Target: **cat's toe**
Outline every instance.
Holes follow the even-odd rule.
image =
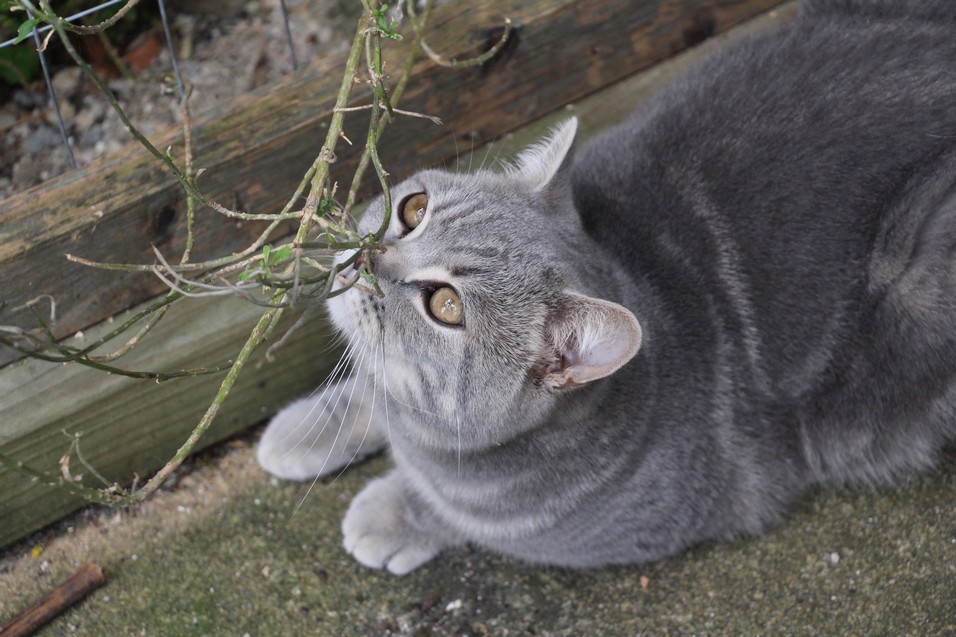
[[[406,574],[431,559],[447,545],[443,542],[414,527],[405,520],[404,498],[397,488],[386,477],[372,482],[354,499],[342,523],[344,548],[360,563],[371,568],[386,569],[395,574]]]
[[[257,460],[260,466],[272,475],[287,480],[305,480],[313,478],[318,474],[318,467],[307,461],[301,453],[295,453],[295,449],[282,444],[274,437],[269,438],[263,437],[257,449]]]
[[[390,557],[386,565],[387,570],[396,575],[403,575],[409,573],[428,561],[438,553],[439,549],[431,547],[410,546],[406,546]]]
[[[385,569],[397,575],[407,574],[431,559],[440,551],[441,547],[426,541],[422,542],[422,538],[404,533],[408,529],[383,529],[383,533],[375,532],[356,537],[346,534],[345,548],[358,562],[370,568]]]
[[[257,450],[257,460],[266,471],[282,479],[295,480],[306,480],[330,474],[385,448],[387,444],[386,435],[373,423],[372,414],[357,402],[353,405],[328,406],[324,394],[317,397],[299,400],[279,412],[267,426]]]

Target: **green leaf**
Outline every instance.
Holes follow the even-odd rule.
[[[20,85],[28,82],[39,74],[40,67],[39,60],[35,50],[31,47],[10,47],[0,49],[0,93],[4,83],[12,85]]]
[[[371,272],[364,268],[359,270],[360,277],[366,281],[369,285],[374,287],[377,283],[377,279],[375,275]]]
[[[327,197],[320,199],[317,212],[319,217],[323,217],[328,214],[332,210],[334,205],[334,201],[332,197]]]
[[[381,34],[394,40],[401,40],[402,36],[394,31],[399,24],[394,21],[389,21],[386,14],[388,7],[386,3],[372,10],[373,16],[375,17],[377,25]]]
[[[263,245],[263,255],[262,264],[267,267],[270,263],[271,246],[267,245]]]
[[[274,265],[280,263],[289,259],[292,255],[293,251],[291,245],[286,245],[279,248],[273,252],[272,257],[271,264]]]
[[[31,35],[35,28],[41,21],[37,18],[31,18],[20,24],[18,28],[18,36],[14,39],[13,44],[17,44],[21,42]]]
[[[252,271],[242,271],[238,276],[238,280],[241,281],[245,281],[250,278],[251,274],[252,276]]]

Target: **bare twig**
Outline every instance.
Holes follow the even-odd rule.
[[[71,455],[75,455],[92,475],[101,477],[83,459],[76,436],[62,462],[62,476],[52,477],[0,453],[0,463],[48,484],[54,484],[96,502],[128,505],[142,500],[154,492],[194,449],[198,441],[204,436],[252,353],[272,334],[287,307],[299,301],[309,302],[305,314],[266,352],[269,356],[314,310],[316,301],[341,294],[354,287],[372,295],[382,293],[368,265],[354,266],[362,255],[384,250],[380,244],[392,212],[387,173],[378,157],[377,144],[393,113],[428,118],[440,123],[437,118],[394,108],[408,81],[416,53],[423,41],[421,24],[431,11],[427,3],[422,19],[416,18],[416,34],[401,78],[393,91],[388,86],[381,50],[383,34],[396,38],[390,27],[381,27],[373,17],[381,10],[376,0],[363,0],[364,10],[355,32],[323,146],[285,206],[277,213],[253,214],[230,210],[204,197],[195,182],[202,171],[193,171],[191,119],[188,107],[189,89],[183,92],[180,104],[183,122],[184,154],[180,168],[170,150],[162,154],[134,127],[108,88],[70,44],[67,31],[100,33],[106,22],[83,31],[68,24],[51,11],[47,0],[39,1],[39,10],[26,0],[20,4],[33,9],[38,17],[50,23],[73,59],[97,85],[132,135],[180,181],[187,199],[187,237],[185,250],[178,264],[172,264],[157,250],[155,264],[105,264],[67,255],[71,261],[104,269],[151,272],[162,279],[171,292],[109,333],[82,349],[58,343],[46,322],[37,314],[41,336],[16,327],[0,326],[0,341],[29,356],[55,362],[75,362],[116,374],[157,380],[226,370],[215,397],[192,432],[169,462],[143,485],[124,489],[115,484],[99,489],[88,488],[69,472]],[[130,351],[161,318],[169,305],[181,297],[238,294],[266,308],[234,360],[218,368],[200,368],[167,373],[122,370],[106,364]],[[354,177],[345,207],[335,203],[335,188],[329,177],[338,141],[343,138],[344,114],[362,109],[370,113],[362,166],[373,164],[385,199],[386,215],[377,232],[363,236],[356,233],[349,215],[361,175]],[[268,227],[245,250],[220,258],[197,263],[190,262],[194,245],[194,213],[202,205],[230,218],[269,221]],[[358,77],[367,74],[374,98],[368,107],[348,107],[349,97]],[[282,220],[298,220],[298,228],[291,243],[273,249],[268,245]],[[119,348],[109,354],[92,356],[93,351],[139,324],[141,328]],[[345,250],[354,251],[332,267],[314,258]],[[260,286],[267,295],[263,300],[252,293]],[[300,210],[293,209],[305,194],[305,201]],[[318,228],[322,241],[312,241]]]
[[[427,119],[438,125],[442,125],[443,123],[441,119],[435,116],[416,112],[398,109],[393,107],[392,112],[395,113],[420,118]],[[371,109],[373,107],[372,103],[367,105],[363,105],[339,109],[342,112],[352,112]]]
[[[75,573],[48,593],[40,600],[23,611],[0,630],[0,637],[26,637],[33,634],[54,618],[81,600],[104,583],[103,572],[99,566],[91,563],[83,566]]]

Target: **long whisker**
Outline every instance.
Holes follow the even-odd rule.
[[[344,423],[339,423],[339,429],[335,433],[335,437],[329,447],[329,452],[325,457],[325,461],[322,462],[322,467],[319,471],[319,475],[321,475],[332,456],[332,452],[335,448],[335,443],[338,442]],[[355,390],[356,384],[352,384],[352,390],[349,394],[349,399],[345,406],[345,414],[352,405],[352,399],[355,395]],[[371,374],[365,373],[365,383],[362,387],[362,396],[364,397],[368,388],[368,381]],[[362,361],[365,360],[366,349],[362,349]],[[349,436],[351,437],[355,422],[349,430]],[[358,420],[358,412],[354,416],[356,423]]]
[[[386,391],[389,397],[390,397],[398,403],[408,408],[437,418],[441,418],[441,415],[413,405],[411,405],[403,401],[399,398],[388,388],[386,383]]]
[[[458,143],[458,138],[457,134],[453,133],[452,137],[455,147],[455,172],[460,175],[461,171],[460,154]]]
[[[357,343],[352,342],[346,349],[333,369],[321,384],[309,394],[309,398],[313,397],[318,391],[328,389],[344,375]],[[284,444],[290,437],[299,432],[301,428],[312,416],[319,404],[318,400],[297,425],[288,432],[282,440]],[[313,430],[318,419],[316,419],[296,444],[289,447],[283,457],[299,446]],[[326,396],[322,401],[323,405],[321,413],[325,413],[331,401],[331,396]]]
[[[372,372],[373,379],[372,398],[369,408],[369,417],[361,440],[352,455],[330,483],[330,486],[350,467],[362,449],[371,428],[374,417],[374,411],[376,396],[376,388],[378,384],[378,360],[376,351],[376,358],[373,359]],[[351,439],[351,435],[354,430],[354,426],[349,433],[349,442]],[[356,413],[356,422],[358,417]]]
[[[500,155],[502,151],[500,142],[498,145],[490,144],[486,145],[486,150],[481,162],[481,166],[479,170],[484,170],[493,151],[494,150],[496,159]]]
[[[386,362],[384,333],[381,339],[382,363],[383,397],[383,405],[385,418],[386,432],[389,442],[390,449],[392,445],[388,407],[388,397],[391,393],[388,388],[388,384],[387,380],[388,376],[385,368]],[[394,399],[394,394],[391,395]]]
[[[329,448],[329,451],[318,473],[321,476],[331,456],[338,438],[341,433],[344,423],[344,419],[339,424],[334,438]],[[342,415],[348,414],[354,396],[357,383],[352,383],[351,389]],[[328,425],[335,410],[344,392],[344,384],[342,390],[336,400],[336,404],[323,426],[319,434],[323,433]],[[356,368],[362,370],[364,369],[363,364],[369,348],[364,344]],[[310,449],[316,444],[319,436],[316,436]],[[367,387],[368,377],[366,374],[365,386]],[[365,391],[365,387],[363,387],[363,396]]]
[[[291,515],[293,516],[298,512],[324,472],[326,466],[331,457],[338,439],[341,433],[344,422],[340,422],[334,438],[329,448],[329,452],[326,457],[316,476],[312,481]],[[344,413],[348,413],[349,407],[351,406],[355,390],[357,383],[353,383],[345,408]],[[359,360],[356,366],[359,369],[363,369],[362,365],[368,349],[368,346],[363,346]],[[320,435],[328,424],[331,415],[323,425]],[[336,407],[341,397],[341,391],[339,397],[336,401]],[[317,435],[312,445],[319,439]],[[366,386],[367,388],[368,377],[366,374]],[[363,387],[363,395],[365,390]]]

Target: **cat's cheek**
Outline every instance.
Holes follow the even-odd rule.
[[[344,297],[340,296],[329,299],[326,303],[326,308],[328,316],[334,327],[339,331],[346,334],[350,334],[353,330],[355,326],[351,326],[350,313],[346,305]]]
[[[341,333],[350,339],[357,337],[369,340],[366,327],[362,323],[363,312],[360,303],[361,299],[356,291],[347,291],[347,292],[327,300],[326,305],[327,314],[334,327]]]

